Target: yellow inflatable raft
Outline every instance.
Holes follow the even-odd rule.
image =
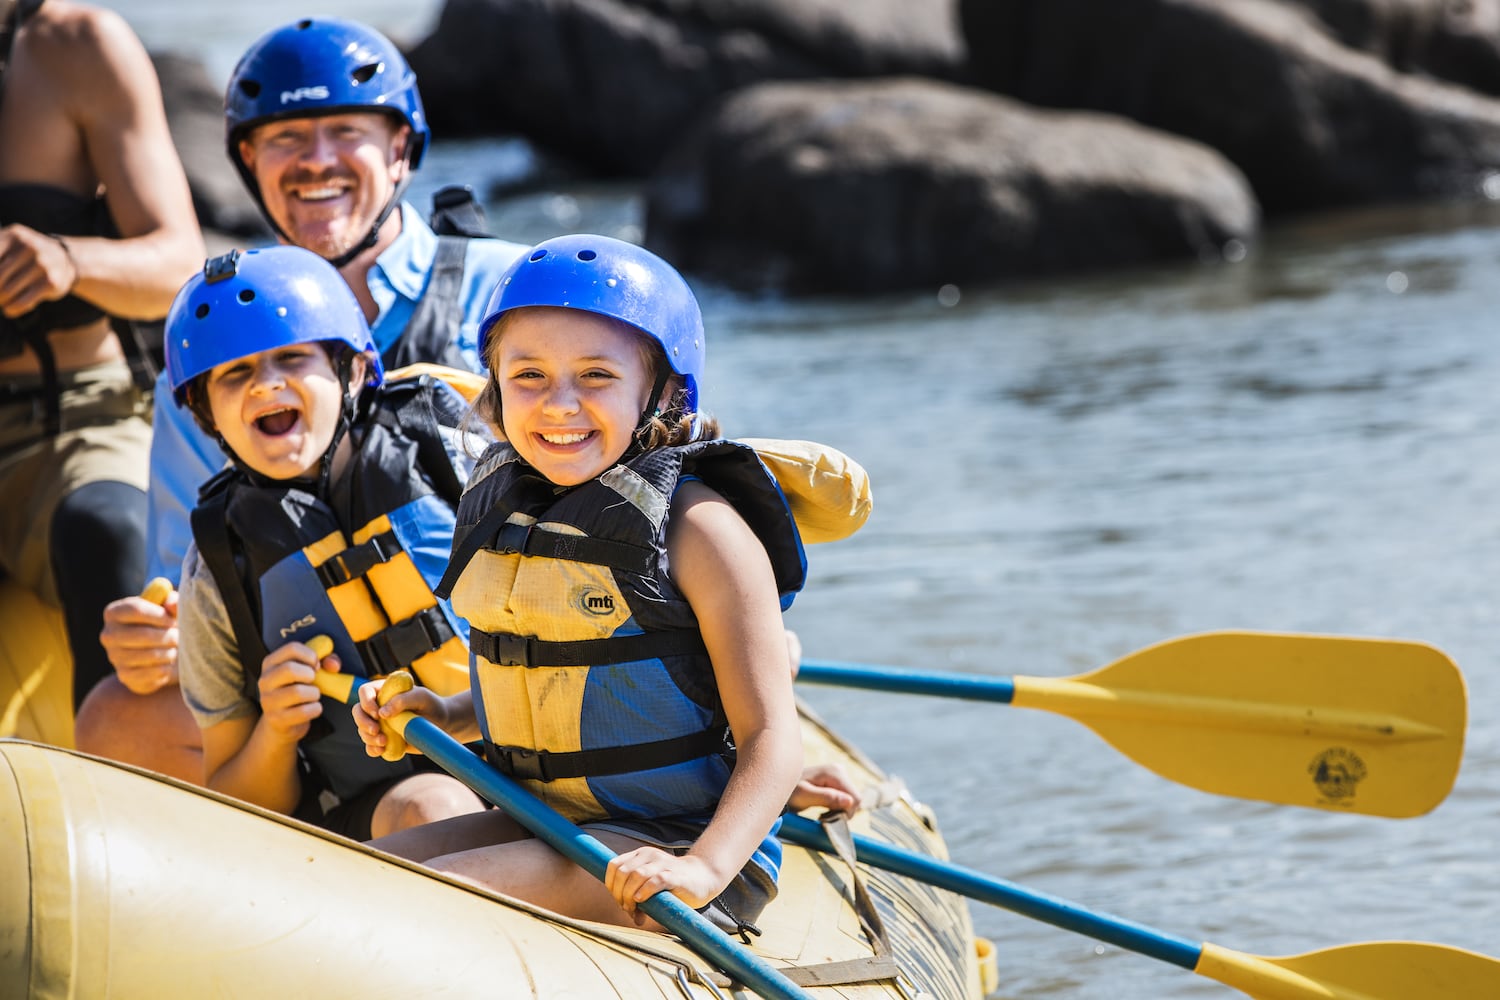
[[[42,603],[34,594],[9,579],[0,578],[0,738],[13,736],[70,748],[74,742],[71,657],[61,612]]]
[[[672,937],[572,920],[465,886],[298,822],[163,777],[55,747],[19,740],[0,740],[0,993],[7,997],[103,997],[150,1000],[166,997],[372,997],[683,998],[741,996],[719,972]],[[992,958],[985,943],[975,941],[963,899],[908,879],[860,866],[860,876],[885,929],[884,959],[861,925],[850,870],[839,859],[788,846],[780,895],[762,917],[753,953],[798,979],[816,998],[978,1000],[993,985]],[[905,794],[890,794],[851,822],[854,831],[943,858],[946,851],[929,813]],[[804,710],[807,762],[839,761],[870,787],[893,787],[874,766]]]

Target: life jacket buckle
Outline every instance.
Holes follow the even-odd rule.
[[[493,550],[500,554],[528,554],[528,545],[534,524],[505,523],[496,533],[494,537]]]
[[[494,647],[485,651],[494,655],[490,658],[496,665],[530,667],[535,659],[534,637],[517,635],[508,633],[488,633]]]
[[[503,772],[520,779],[540,781],[545,783],[553,780],[548,763],[549,752],[543,749],[536,749],[517,747],[502,747],[491,744],[488,749],[494,753],[496,766]]]

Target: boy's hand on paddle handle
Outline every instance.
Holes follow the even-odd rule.
[[[415,681],[409,672],[402,670],[390,675],[376,693],[377,705],[384,706],[396,695],[413,689]],[[407,746],[403,736],[387,724],[384,727],[387,738],[387,743],[381,758],[387,761],[398,761],[406,754]]]
[[[124,597],[110,603],[104,611],[100,641],[122,685],[135,694],[148,695],[177,681],[178,634],[176,624],[177,603],[175,590],[169,580],[157,576],[147,584],[140,596]]]

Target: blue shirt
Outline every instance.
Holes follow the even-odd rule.
[[[192,537],[190,519],[201,485],[228,462],[217,443],[199,428],[187,409],[176,405],[164,371],[156,380],[148,494],[148,579],[161,575],[178,584],[182,561]],[[379,256],[367,275],[367,284],[379,310],[371,331],[377,348],[383,353],[404,331],[428,282],[437,247],[437,237],[415,209],[402,204],[402,229],[396,240]],[[459,335],[459,349],[473,370],[482,371],[477,349],[478,326],[490,296],[505,269],[528,247],[502,240],[482,239],[469,241],[460,300],[463,313]]]

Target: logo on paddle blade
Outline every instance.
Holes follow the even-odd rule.
[[[1334,801],[1352,799],[1356,791],[1356,786],[1367,774],[1366,766],[1360,757],[1354,752],[1342,747],[1332,747],[1318,754],[1308,766],[1308,771],[1320,793],[1327,799]]]

